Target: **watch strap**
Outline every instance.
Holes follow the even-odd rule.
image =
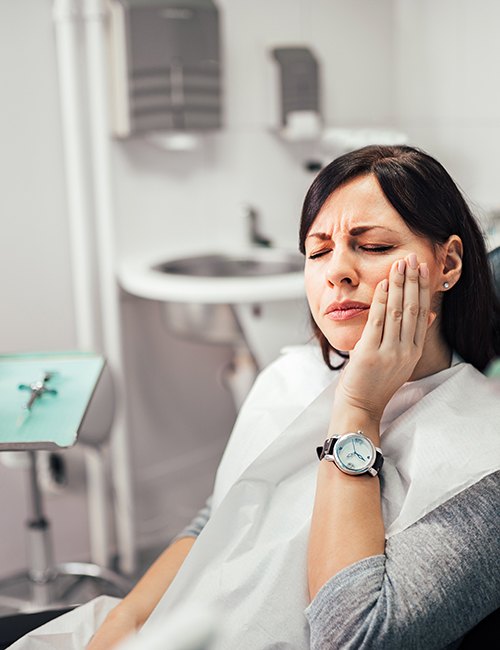
[[[371,471],[372,475],[373,473],[378,474],[383,466],[384,460],[383,454],[379,448],[375,447],[376,453],[376,457],[373,465],[371,469]]]
[[[323,446],[317,447],[316,450],[319,460],[323,460],[326,455],[331,455],[333,451],[333,448],[340,436],[335,436],[325,440]]]

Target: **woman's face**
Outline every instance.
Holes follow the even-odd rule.
[[[431,299],[440,288],[441,274],[431,243],[426,239],[414,234],[386,198],[374,175],[365,175],[352,180],[334,191],[323,205],[308,233],[305,243],[306,254],[305,273],[306,293],[313,318],[331,345],[338,350],[350,351],[358,341],[364,329],[376,285],[383,279],[388,277],[391,264],[415,252],[418,262],[428,263],[430,277]]]

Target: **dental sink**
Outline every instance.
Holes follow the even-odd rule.
[[[250,248],[231,251],[201,249],[188,254],[176,253],[159,255],[130,257],[123,261],[118,270],[118,275],[121,286],[132,295],[164,302],[173,302],[203,304],[258,304],[299,298],[304,295],[303,269],[304,259],[298,252],[274,248]]]
[[[158,264],[153,268],[161,273],[199,277],[222,278],[241,278],[278,275],[302,272],[304,264],[303,258],[295,253],[277,250],[260,249],[241,254],[223,253],[193,256],[172,260]]]
[[[129,258],[123,261],[118,270],[119,283],[128,293],[143,298],[159,301],[164,322],[169,331],[182,338],[199,342],[229,344],[236,350],[246,346],[250,348],[258,366],[264,365],[276,356],[276,347],[295,343],[303,337],[302,331],[307,320],[303,274],[304,258],[298,252],[274,248],[250,248],[231,251],[202,249],[183,254],[179,252],[155,256]],[[269,352],[263,349],[269,346]]]

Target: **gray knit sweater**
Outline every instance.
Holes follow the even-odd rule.
[[[457,647],[463,635],[491,612],[500,607],[500,472],[495,472],[455,496],[403,531],[387,540],[385,554],[366,558],[342,570],[323,586],[305,612],[310,626],[310,650],[354,650],[363,649],[392,650],[451,649]],[[210,515],[211,499],[178,537],[199,535]]]

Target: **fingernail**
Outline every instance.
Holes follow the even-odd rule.
[[[398,271],[400,274],[404,274],[406,264],[405,260],[399,260],[397,265]]]
[[[417,269],[417,258],[416,254],[413,253],[409,255],[408,259],[410,268],[414,270]]]
[[[421,277],[424,278],[428,278],[429,276],[429,271],[428,267],[426,263],[421,263],[419,267],[419,272]]]
[[[382,279],[381,285],[380,285],[383,291],[387,291],[388,289],[388,281],[389,280],[385,279],[383,281]]]

